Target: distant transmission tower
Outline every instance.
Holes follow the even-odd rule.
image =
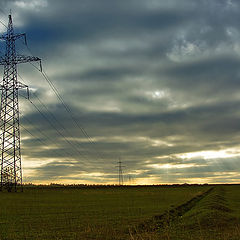
[[[122,166],[122,163],[120,159],[119,160],[118,164],[117,168],[118,166],[118,171],[119,185],[123,185],[124,182],[123,177],[123,173],[122,168],[126,166]]]
[[[28,87],[17,80],[17,64],[30,62],[33,61],[40,61],[40,59],[36,57],[20,55],[16,53],[15,44],[16,39],[24,38],[26,45],[26,34],[15,34],[14,32],[11,14],[9,16],[9,21],[6,33],[0,36],[0,41],[5,41],[6,45],[5,55],[0,58],[0,65],[4,65],[4,72],[3,81],[1,85],[1,93],[0,126],[1,148],[0,157],[1,155],[1,183],[0,190],[6,188],[9,192],[13,189],[17,192],[17,186],[21,186],[22,190],[22,177],[21,156],[20,139],[19,116],[19,102],[18,104],[19,89],[26,88],[28,93]]]

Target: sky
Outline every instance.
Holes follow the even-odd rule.
[[[17,51],[22,54],[37,56],[42,59],[43,69],[71,111],[67,112],[46,81],[37,69],[40,65],[23,64],[18,66],[19,80],[30,86],[31,100],[49,120],[51,124],[37,111],[29,101],[21,96],[20,102],[21,142],[22,152],[23,182],[41,183],[88,184],[114,184],[118,182],[118,160],[122,161],[125,184],[221,183],[240,183],[240,177],[240,2],[236,0],[126,0],[119,1],[104,0],[0,0],[0,21],[7,25],[9,12],[11,8],[15,32],[26,32],[29,50],[21,41],[16,43]],[[82,126],[91,138],[87,139],[81,131]],[[1,55],[4,53],[4,43],[0,42]],[[6,28],[0,23],[0,32],[4,33]],[[1,68],[0,77],[4,76]]]

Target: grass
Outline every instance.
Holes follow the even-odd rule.
[[[190,209],[187,207],[192,203],[182,205],[185,209],[185,213],[180,206],[180,208],[176,208],[175,214],[163,215],[166,218],[162,218],[157,221],[153,221],[148,222],[150,230],[155,224],[155,231],[144,231],[135,235],[133,239],[135,240],[140,239],[148,239],[154,240],[158,239],[165,240],[218,240],[240,240],[240,185],[222,185],[220,186],[216,186],[205,196],[199,199],[192,205]],[[159,221],[163,219],[166,221]]]
[[[143,233],[138,233],[137,226],[148,219],[163,213],[168,210],[178,206],[209,189],[209,186],[177,186],[173,187],[155,186],[148,186],[144,187],[105,187],[71,188],[26,188],[23,193],[8,193],[4,192],[0,193],[0,240],[57,240],[108,239],[151,239],[150,236],[158,238],[159,233],[148,233],[147,237],[143,238]],[[234,199],[234,196],[229,189],[229,196]],[[238,201],[234,201],[233,205],[237,208]]]

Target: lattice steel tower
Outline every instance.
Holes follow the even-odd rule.
[[[20,139],[19,116],[19,101],[18,103],[19,92],[18,94],[19,89],[28,88],[28,87],[17,80],[17,64],[30,62],[33,61],[40,61],[40,59],[36,57],[20,55],[16,53],[15,44],[16,39],[24,38],[26,45],[26,34],[15,34],[14,32],[11,14],[10,14],[8,23],[7,32],[1,36],[0,35],[0,40],[5,42],[6,48],[4,56],[0,57],[0,65],[4,65],[4,71],[3,80],[1,86],[1,94],[0,126],[1,146],[1,150],[0,154],[1,160],[1,183],[0,190],[3,190],[5,188],[9,191],[17,191],[17,186],[21,186],[22,190],[22,178],[21,155]]]
[[[124,182],[123,177],[123,173],[122,168],[126,166],[123,166],[121,161],[120,158],[118,164],[120,164],[116,167],[118,167],[118,175],[119,185],[123,185]]]

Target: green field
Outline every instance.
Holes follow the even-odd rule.
[[[235,186],[215,186],[206,195],[200,195],[212,188],[212,186],[156,186],[134,187],[89,187],[73,188],[67,187],[63,188],[45,187],[25,188],[23,193],[14,193],[0,192],[0,240],[26,240],[51,240],[58,239],[66,240],[89,239],[162,239],[207,239],[211,240],[218,239],[240,239],[239,227],[240,209],[240,186]],[[180,215],[178,206],[183,205]]]

